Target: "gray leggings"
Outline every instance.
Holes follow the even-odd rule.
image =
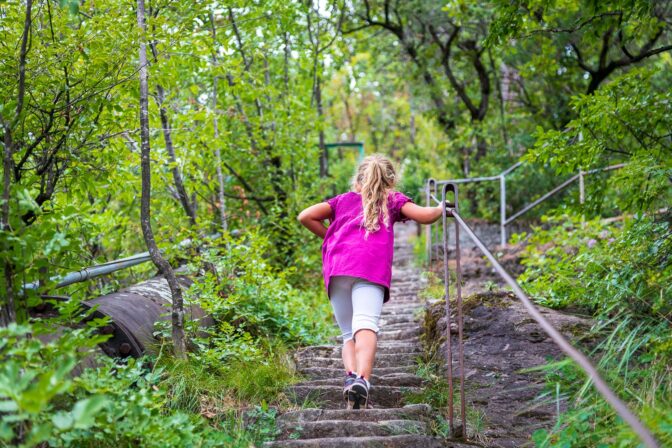
[[[341,331],[344,344],[355,336],[360,329],[369,329],[377,333],[379,332],[378,322],[381,314],[384,296],[384,286],[356,277],[346,276],[332,276],[329,286],[331,303],[336,319]]]

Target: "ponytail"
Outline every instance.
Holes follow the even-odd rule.
[[[386,157],[379,154],[375,154],[365,158],[359,166],[356,174],[353,180],[353,188],[359,187],[362,199],[363,217],[363,226],[366,228],[367,234],[379,231],[381,216],[385,227],[389,228],[390,224],[390,220],[388,208],[388,195],[393,189],[396,183],[396,174],[392,162]]]

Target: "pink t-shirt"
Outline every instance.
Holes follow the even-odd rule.
[[[327,294],[329,294],[329,281],[332,276],[346,275],[360,278],[385,286],[384,302],[388,302],[392,267],[394,243],[393,226],[395,222],[404,222],[409,219],[401,214],[401,207],[412,199],[399,192],[391,192],[388,198],[388,209],[390,216],[390,227],[386,229],[381,216],[379,230],[369,234],[365,240],[366,230],[363,225],[363,210],[361,197],[359,193],[350,191],[336,196],[326,201],[331,207],[332,213],[329,226],[322,245],[323,269],[324,281]]]

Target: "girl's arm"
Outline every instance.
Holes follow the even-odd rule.
[[[402,206],[401,211],[404,216],[421,224],[430,224],[438,220],[442,215],[442,206],[428,207],[419,206],[412,202],[408,202]]]
[[[311,206],[303,210],[298,216],[298,220],[309,230],[313,233],[322,238],[324,238],[328,229],[324,226],[323,221],[330,218],[332,212],[331,207],[327,202],[323,202]]]

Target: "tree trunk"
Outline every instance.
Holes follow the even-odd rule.
[[[222,231],[225,232],[228,230],[228,225],[226,207],[226,203],[224,193],[224,180],[222,170],[222,163],[221,152],[219,146],[219,136],[217,104],[217,91],[218,77],[215,75],[213,79],[213,106],[213,125],[215,141],[215,154],[216,172],[218,183],[218,196],[220,220],[222,227]]]
[[[11,182],[12,162],[12,148],[11,131],[6,125],[4,138],[3,171],[3,192],[2,217],[1,226],[3,232],[10,232],[9,217],[10,213],[9,206]],[[5,297],[0,316],[0,324],[6,326],[8,323],[16,321],[16,309],[14,301],[13,280],[13,268],[12,261],[7,257],[4,261],[3,270],[6,290]],[[2,247],[6,250],[10,249],[9,244],[8,247]]]
[[[189,219],[192,226],[196,226],[196,214],[195,209],[190,200],[177,164],[170,125],[166,108],[165,107],[165,92],[162,85],[157,85],[156,90],[156,101],[159,108],[163,134],[166,148],[171,166],[171,172],[179,200],[185,212]],[[155,62],[158,62],[158,54],[156,46],[156,42],[151,42],[150,45]]]
[[[319,130],[319,138],[320,160],[319,168],[320,170],[320,177],[328,177],[328,154],[326,146],[324,129],[323,128],[323,114],[324,116],[322,100],[321,79],[321,75],[319,72],[319,65],[317,62],[317,54],[315,58],[314,70],[316,71],[315,76],[315,83],[314,90],[316,102],[316,107],[318,116]]]
[[[137,20],[141,33],[139,48],[140,112],[141,162],[142,193],[141,198],[141,225],[145,241],[152,260],[159,271],[166,279],[170,288],[172,297],[172,332],[175,354],[177,358],[186,358],[186,344],[184,330],[184,316],[182,292],[171,266],[161,255],[155,241],[151,225],[150,214],[151,178],[149,121],[148,102],[148,82],[145,15],[145,7],[144,0],[137,0]]]
[[[218,140],[219,140],[218,114],[217,110],[218,88],[218,76],[214,74],[213,79],[212,106],[213,110],[213,127],[215,140],[215,153],[216,173],[218,181],[218,196],[220,220],[223,232],[228,231],[228,223],[226,213],[226,205],[224,193],[224,182],[223,178],[221,153]],[[217,64],[216,47],[216,27],[214,19],[214,14],[210,11],[210,18],[213,43],[213,49],[212,58],[213,68]]]
[[[32,23],[32,0],[26,0],[26,10],[19,59],[19,64],[17,102],[13,120],[9,122],[2,122],[4,128],[3,175],[2,211],[0,217],[0,229],[4,232],[10,232],[10,203],[11,176],[14,166],[13,156],[14,150],[14,142],[12,136],[13,129],[18,125],[22,114],[25,94],[25,84],[26,64],[28,49],[28,41]],[[12,262],[8,257],[3,264],[3,271],[6,289],[4,306],[0,315],[1,323],[5,325],[16,320],[17,312],[13,287],[14,267]],[[11,246],[5,249],[11,251]]]

